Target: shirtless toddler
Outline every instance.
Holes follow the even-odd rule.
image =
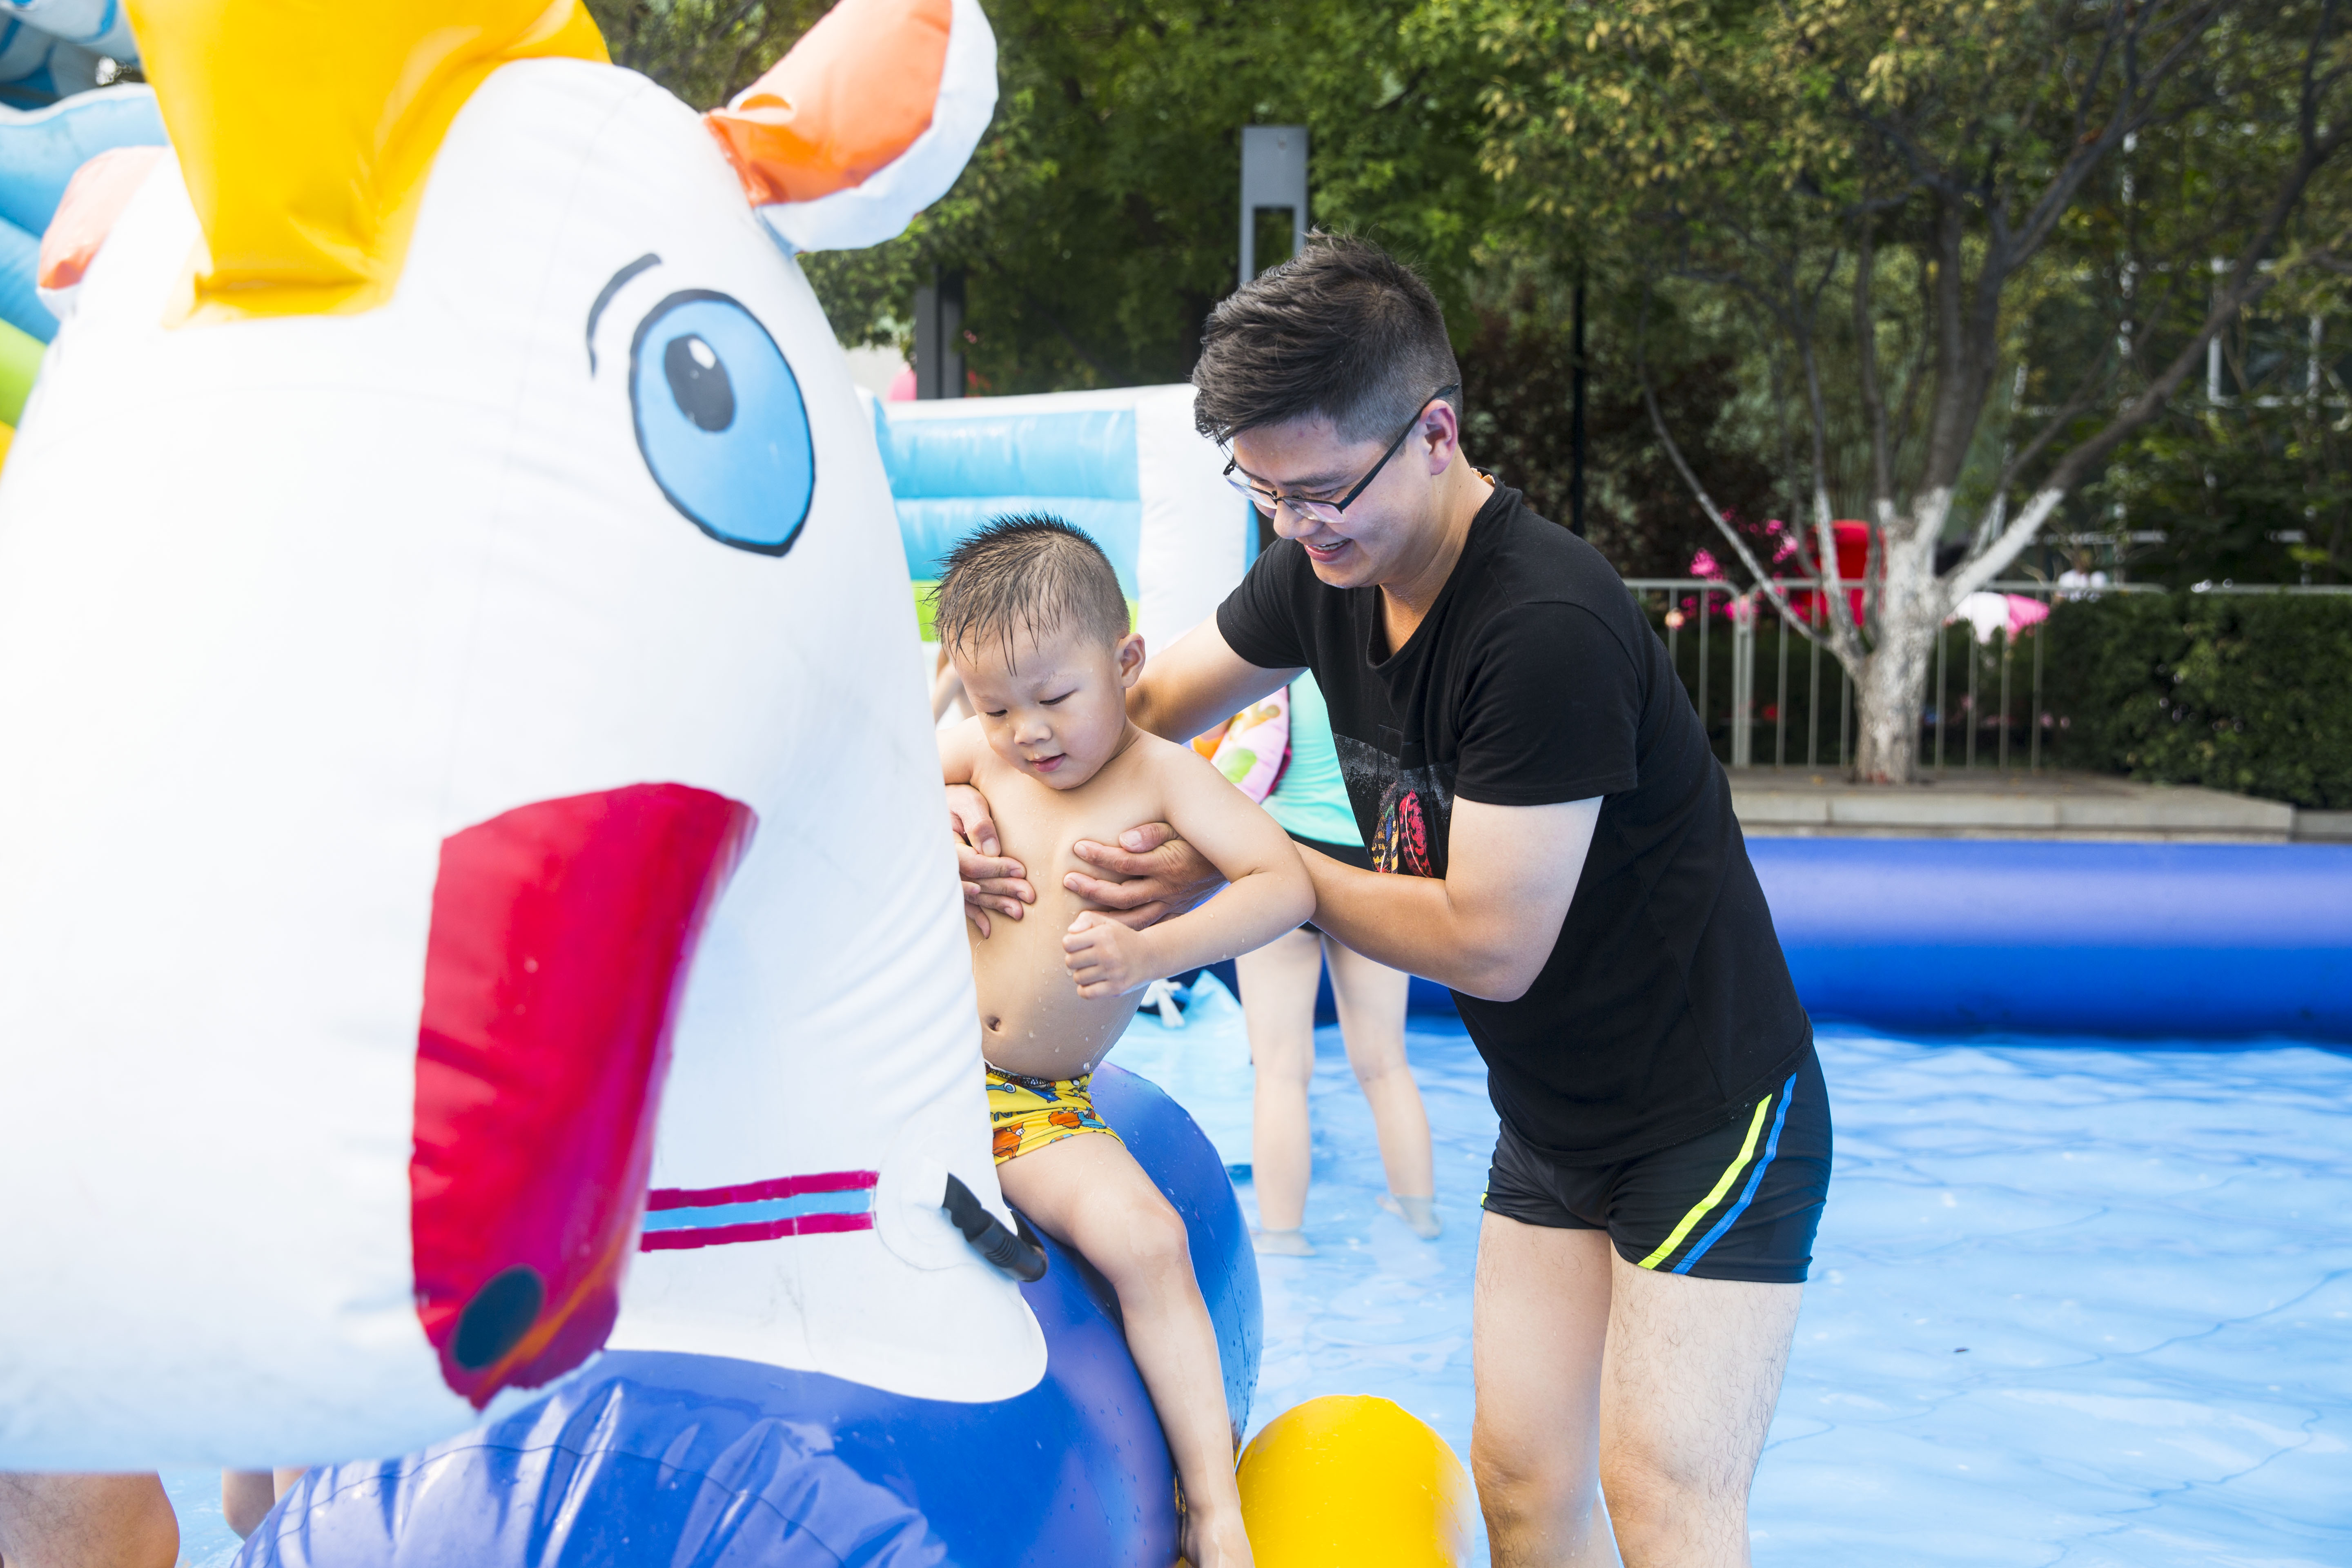
[[[1127,720],[1125,696],[1141,671],[1145,653],[1109,562],[1085,534],[1055,520],[1020,518],[992,522],[951,554],[937,598],[938,632],[976,714],[939,737],[946,783],[975,784],[990,802],[1003,851],[1030,868],[1041,898],[1027,918],[971,933],[1000,1181],[1008,1202],[1102,1272],[1117,1292],[1130,1349],[1160,1415],[1186,1500],[1183,1553],[1198,1568],[1229,1568],[1252,1562],[1234,1477],[1234,1440],[1213,1329],[1192,1273],[1184,1223],[1091,1106],[1089,1074],[1125,1028],[1148,982],[1255,949],[1311,916],[1315,898],[1302,862],[1283,830],[1192,750],[1147,734]],[[1137,932],[1059,888],[1065,870],[1087,869],[1069,849],[1080,838],[1112,842],[1131,823],[1167,821],[1227,878],[1230,886],[1199,909]]]

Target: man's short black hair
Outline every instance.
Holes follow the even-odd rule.
[[[1130,630],[1128,604],[1110,561],[1091,537],[1066,521],[1051,516],[1024,514],[995,518],[958,544],[949,555],[936,597],[935,626],[941,645],[952,651],[994,637],[1009,655],[1017,634],[1045,638],[1076,621],[1085,632],[1108,643],[1116,642]]]
[[[1194,376],[1196,424],[1202,434],[1223,443],[1240,432],[1316,415],[1328,417],[1346,442],[1390,441],[1441,388],[1457,387],[1446,399],[1459,411],[1458,370],[1440,304],[1428,285],[1413,269],[1367,239],[1317,231],[1301,252],[1225,298],[1210,313]]]

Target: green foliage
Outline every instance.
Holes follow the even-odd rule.
[[[966,277],[966,363],[982,391],[1007,393],[1178,381],[1189,374],[1205,313],[1235,283],[1238,264],[1239,130],[1245,123],[1304,123],[1310,131],[1310,212],[1316,223],[1369,231],[1429,267],[1452,303],[1462,301],[1494,201],[1491,184],[1477,168],[1475,51],[1444,37],[1415,34],[1409,0],[1306,0],[1278,7],[1236,7],[1217,0],[991,0],[988,9],[1000,43],[1000,100],[995,122],[958,185],[898,240],[867,252],[810,258],[806,269],[842,338],[910,345],[912,292],[936,268],[962,268]]]
[[[2049,623],[2047,706],[2068,723],[2065,761],[2153,782],[2197,784],[2331,809],[2352,808],[2352,596],[2242,596],[2187,593],[2174,595],[2116,595],[2058,605]]]
[[[831,0],[585,0],[615,63],[651,77],[698,110],[719,106],[752,81],[830,6]]]

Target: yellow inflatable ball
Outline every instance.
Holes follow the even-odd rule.
[[[1249,1445],[1239,1462],[1238,1483],[1247,1529],[1258,1568],[1457,1568],[1467,1560],[1475,1498],[1469,1477],[1445,1441],[1431,1427],[1388,1399],[1360,1395],[1321,1397],[1298,1405],[1270,1422]]]

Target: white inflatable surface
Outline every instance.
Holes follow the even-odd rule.
[[[614,1344],[746,1356],[944,1400],[1006,1398],[1042,1374],[1043,1339],[1012,1284],[972,1255],[936,1207],[949,1171],[996,1205],[968,965],[921,689],[904,655],[906,571],[871,428],[818,305],[692,111],[635,74],[577,59],[501,65],[460,110],[436,160],[395,296],[371,311],[165,327],[202,237],[176,163],[166,157],[113,228],[55,346],[0,483],[0,1468],[303,1464],[399,1452],[459,1430],[593,1351],[631,1257]],[[545,1038],[604,975],[594,961],[539,993],[526,928],[590,953],[690,945],[690,919],[633,931],[627,901],[516,826],[565,813],[607,824],[648,797],[730,813],[749,841],[697,839],[719,892],[678,1005],[641,1245],[635,1099],[555,1125],[541,1076],[609,1068],[532,1057],[502,1082],[495,1029],[469,1101],[433,1077],[439,985],[499,1026]],[[548,1250],[535,1288],[496,1255],[542,1158],[603,1173],[525,1243]],[[513,910],[484,911],[451,891],[465,844],[505,853]],[[688,842],[677,826],[624,845],[625,872],[656,879]],[[631,1040],[652,1050],[667,991]]]

